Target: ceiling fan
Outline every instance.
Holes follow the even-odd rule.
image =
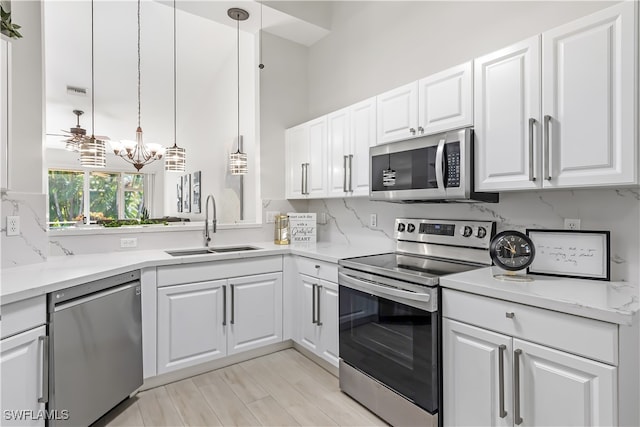
[[[65,148],[70,151],[79,152],[80,144],[83,140],[88,139],[86,130],[80,126],[80,116],[85,113],[81,110],[73,110],[73,114],[75,114],[77,118],[77,122],[76,126],[72,127],[68,130],[61,130],[65,134],[46,134],[52,136],[58,136],[68,138],[64,140],[65,144]],[[99,140],[109,140],[110,138],[106,136],[100,136],[96,135],[95,138]]]

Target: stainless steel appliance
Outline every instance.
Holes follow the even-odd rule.
[[[491,265],[489,250],[490,241],[495,232],[495,223],[490,221],[435,220],[421,219],[396,219],[396,252],[339,260],[339,380],[341,389],[392,425],[411,425],[432,426],[443,425],[439,414],[441,406],[441,316],[439,310],[439,277]]]
[[[141,294],[139,270],[95,281],[49,294],[48,305],[49,334],[51,339],[49,372],[50,390],[49,410],[68,411],[68,420],[50,420],[49,426],[87,426],[94,422],[140,387],[143,381],[142,360]]]
[[[474,192],[474,173],[473,128],[466,128],[460,130],[418,138],[410,140],[379,145],[370,148],[370,199],[397,202],[427,202],[431,201],[458,202],[498,202],[498,193]]]

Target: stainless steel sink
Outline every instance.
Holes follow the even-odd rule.
[[[261,248],[250,246],[235,246],[231,247],[223,247],[201,248],[178,250],[164,251],[168,254],[172,256],[184,256],[199,255],[221,253],[237,252],[241,252],[260,249]]]

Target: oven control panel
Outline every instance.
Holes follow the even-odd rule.
[[[489,247],[490,242],[495,233],[495,222],[491,221],[447,220],[417,219],[404,218],[397,218],[395,225],[395,236],[397,241],[404,241],[441,244],[485,249]]]

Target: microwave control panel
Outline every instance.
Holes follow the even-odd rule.
[[[447,166],[446,173],[446,187],[460,187],[460,164],[461,160],[460,151],[460,142],[454,142],[446,144],[446,162]]]

